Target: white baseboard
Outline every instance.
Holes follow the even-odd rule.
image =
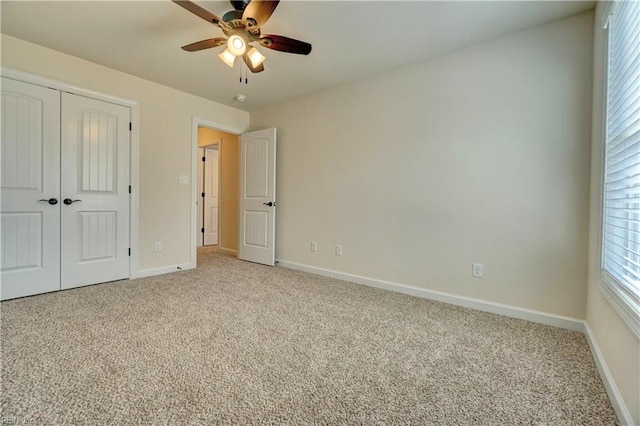
[[[163,267],[147,269],[138,271],[137,277],[141,278],[164,274],[175,272],[178,272],[183,270],[194,269],[194,267],[190,262],[181,264]]]
[[[237,250],[227,249],[228,248],[219,247],[218,250],[219,252],[232,255],[237,256]]]
[[[515,307],[483,300],[470,298],[436,291],[428,290],[397,283],[316,267],[283,260],[279,260],[278,266],[302,271],[355,283],[415,296],[479,310],[534,322],[580,332],[584,332],[584,322],[581,320],[538,311]]]
[[[283,260],[279,260],[278,266],[351,282],[447,303],[534,322],[558,327],[585,334],[598,370],[617,416],[623,425],[633,426],[634,422],[623,400],[611,373],[592,333],[586,321],[533,310],[526,309],[492,302],[423,289],[397,283],[370,278]]]
[[[620,393],[613,377],[600,350],[599,346],[587,322],[585,321],[583,331],[588,343],[597,368],[615,412],[622,425],[633,426],[634,422],[628,409]]]

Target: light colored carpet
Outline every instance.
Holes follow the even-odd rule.
[[[11,422],[30,421],[34,424],[318,424],[537,424],[560,425],[617,423],[582,334],[280,268],[271,268],[243,262],[224,254],[209,251],[200,256],[201,266],[196,270],[143,279],[98,285],[2,303],[2,420]]]

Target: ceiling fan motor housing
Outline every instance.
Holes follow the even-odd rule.
[[[242,11],[237,10],[233,10],[228,12],[223,15],[222,20],[228,24],[233,27],[241,27],[242,25]]]
[[[230,0],[231,5],[233,6],[236,11],[243,11],[246,7],[249,4],[250,0]]]

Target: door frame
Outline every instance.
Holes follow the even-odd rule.
[[[197,193],[198,143],[198,128],[202,127],[225,132],[239,136],[247,130],[242,128],[227,125],[194,116],[192,118],[192,139],[191,144],[192,150],[191,173],[191,202],[190,215],[191,219],[190,258],[190,268],[196,268],[197,264],[197,234],[198,230],[197,205]],[[221,198],[220,183],[219,185],[219,199]],[[219,168],[219,176],[220,174],[220,166]]]
[[[129,176],[132,189],[130,199],[129,247],[131,248],[131,255],[129,261],[129,279],[138,278],[138,247],[139,219],[138,215],[139,209],[139,149],[140,127],[140,108],[138,102],[87,89],[67,83],[6,67],[0,66],[0,73],[2,77],[53,89],[123,106],[130,109],[132,128],[130,132],[130,172]]]

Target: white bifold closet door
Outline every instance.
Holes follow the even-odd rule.
[[[3,78],[2,83],[2,136],[1,273],[0,296],[1,300],[126,278],[129,274],[129,134],[130,110],[126,107]]]
[[[130,110],[126,107],[71,94],[62,93],[62,130],[61,211],[61,289],[128,278],[129,274],[129,134]]]
[[[1,274],[0,296],[2,300],[60,289],[60,92],[50,89],[2,78],[2,107],[1,138],[2,148],[1,197]]]

